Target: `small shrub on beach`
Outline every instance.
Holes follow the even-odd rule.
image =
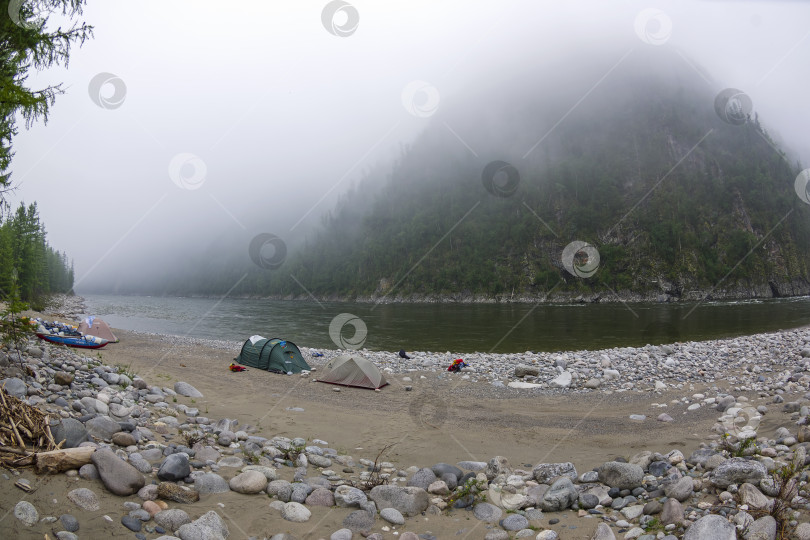
[[[382,457],[393,445],[389,444],[389,445],[384,446],[378,454],[371,469],[371,474],[364,480],[356,481],[352,481],[351,485],[363,491],[369,491],[379,485],[384,485],[388,483],[388,479],[380,474],[381,467],[380,467],[379,463]]]
[[[469,478],[464,484],[459,486],[448,496],[444,499],[450,509],[456,501],[464,499],[470,499],[470,506],[482,502],[486,502],[487,498],[488,484],[484,479]]]
[[[783,540],[793,538],[793,528],[790,524],[793,512],[792,501],[797,496],[799,489],[799,481],[802,474],[807,468],[806,466],[797,464],[797,460],[775,470],[771,476],[778,493],[773,499],[773,504],[770,510],[749,511],[755,519],[768,515],[772,516],[777,521],[777,540]]]
[[[759,453],[759,448],[754,437],[743,439],[735,443],[731,443],[731,435],[728,433],[724,433],[721,440],[721,449],[728,453],[730,457],[744,457],[748,455]]]
[[[193,448],[193,446],[204,439],[204,434],[199,430],[185,430],[181,432],[181,437],[183,437],[185,444],[188,448]]]

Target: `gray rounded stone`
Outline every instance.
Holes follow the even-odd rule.
[[[283,519],[289,521],[299,523],[308,521],[311,516],[311,512],[306,507],[299,503],[295,502],[287,502],[281,512]]]
[[[97,468],[91,463],[82,466],[79,470],[79,477],[86,480],[96,480],[100,479],[100,477]]]
[[[482,502],[474,505],[473,512],[474,516],[481,521],[494,523],[499,521],[501,519],[503,512],[499,507],[487,502]]]
[[[78,488],[68,492],[67,497],[69,500],[84,510],[89,511],[96,511],[100,510],[100,503],[98,498],[94,492],[87,488]]]
[[[426,468],[422,468],[412,475],[412,477],[407,481],[407,486],[416,487],[427,490],[430,485],[437,480],[436,474],[430,469]]]
[[[203,394],[189,383],[183,382],[182,381],[175,383],[174,388],[175,392],[180,395],[194,398],[203,397]]]
[[[711,478],[711,482],[714,486],[724,488],[731,484],[739,484],[747,482],[756,486],[767,474],[766,468],[759,462],[747,460],[743,458],[735,457],[722,462],[713,470]]]
[[[396,525],[402,525],[405,523],[405,519],[399,511],[393,508],[384,508],[380,513],[380,517],[389,523]]]
[[[644,474],[642,467],[634,464],[612,461],[604,463],[599,469],[599,481],[611,487],[622,489],[633,489],[640,486],[642,482]]]
[[[369,531],[374,525],[375,519],[374,515],[364,510],[357,510],[350,513],[342,522],[343,526],[355,532]]]
[[[181,480],[187,477],[191,473],[188,453],[181,452],[167,456],[161,464],[157,474],[158,478],[165,481],[174,481]]]
[[[350,529],[344,528],[336,531],[330,535],[330,540],[352,540],[353,533]]]
[[[198,476],[194,479],[194,489],[201,494],[212,493],[224,493],[230,491],[229,483],[222,477],[215,473],[205,473]]]
[[[27,392],[27,386],[24,381],[16,377],[0,380],[0,387],[3,387],[9,395],[22,399],[26,398]]]
[[[699,519],[689,527],[683,537],[683,540],[736,540],[737,538],[735,526],[722,516],[715,514],[710,514]]]
[[[72,515],[68,514],[62,514],[59,519],[63,528],[67,531],[71,532],[75,532],[79,530],[79,523],[76,517]]]
[[[14,516],[26,526],[33,526],[39,521],[39,514],[35,507],[30,502],[24,501],[19,501],[14,508]]]
[[[162,527],[168,531],[177,531],[181,526],[191,522],[189,515],[184,510],[178,509],[168,509],[156,513],[153,518],[156,524]]]
[[[357,488],[350,486],[342,485],[335,489],[334,494],[335,504],[340,507],[358,507],[363,503],[365,503],[368,499],[365,493]]]
[[[77,447],[83,442],[89,440],[88,432],[80,421],[74,418],[64,418],[57,424],[51,427],[52,433],[54,440],[58,443],[65,439],[64,448],[73,448]]]
[[[102,481],[106,488],[113,493],[120,496],[128,496],[137,493],[140,488],[144,486],[145,480],[142,474],[130,464],[121,459],[109,449],[101,448],[93,453],[91,457],[92,462],[97,468]]]
[[[501,527],[508,531],[519,531],[528,528],[529,524],[528,520],[523,516],[519,514],[510,514],[500,522]]]
[[[405,516],[409,517],[417,515],[428,508],[429,504],[429,496],[425,490],[417,487],[410,486],[406,487],[389,485],[380,485],[374,487],[369,494],[369,498],[381,509],[392,507],[398,510]]]

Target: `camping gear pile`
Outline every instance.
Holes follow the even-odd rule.
[[[229,367],[230,371],[235,372],[242,372],[246,371],[246,368],[242,366],[235,364],[236,363],[231,363]]]
[[[447,371],[454,372],[460,372],[462,368],[467,367],[469,366],[462,360],[464,359],[457,359],[453,361],[453,362],[447,369]]]
[[[306,362],[297,346],[292,342],[276,338],[270,339],[255,335],[247,339],[243,345],[239,355],[233,362],[243,365],[278,373],[291,375],[305,370],[310,372],[311,368]]]

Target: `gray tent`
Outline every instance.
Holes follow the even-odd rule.
[[[332,384],[373,389],[378,389],[388,384],[378,367],[367,359],[360,356],[342,355],[329,361],[324,367],[324,373],[318,381]]]

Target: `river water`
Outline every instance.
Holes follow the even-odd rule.
[[[113,328],[240,342],[253,334],[287,339],[301,346],[317,348],[367,348],[373,350],[400,350],[514,353],[528,351],[580,350],[713,339],[798,327],[810,324],[810,297],[757,301],[668,304],[583,304],[561,305],[502,304],[362,304],[335,302],[276,301],[253,299],[223,299],[87,295],[88,313],[103,317]]]

